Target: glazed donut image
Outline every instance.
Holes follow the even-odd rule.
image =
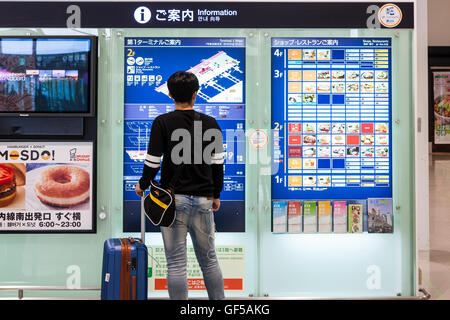
[[[88,200],[90,196],[90,177],[88,172],[81,168],[68,165],[57,165],[49,168],[42,172],[40,179],[35,185],[35,192],[40,201],[46,204],[56,207],[71,207],[82,203]]]
[[[14,171],[9,167],[2,164],[0,166],[0,207],[4,207],[11,203],[15,198],[17,193],[16,184],[16,179]]]

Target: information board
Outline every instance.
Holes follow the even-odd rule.
[[[392,102],[391,69],[391,38],[272,38],[272,106],[273,154],[272,199],[366,199],[370,197],[392,197],[392,167],[391,106]]]
[[[125,60],[124,71],[125,75],[124,134],[124,232],[136,232],[140,230],[140,201],[134,191],[135,185],[141,176],[148,144],[152,122],[157,116],[174,110],[173,100],[168,96],[167,79],[175,72],[183,70],[196,74],[200,85],[194,109],[215,118],[222,130],[224,138],[224,151],[226,152],[224,186],[221,196],[221,208],[215,215],[215,219],[217,231],[230,232],[245,232],[245,194],[244,190],[245,174],[245,38],[134,38],[125,38]],[[147,230],[157,230],[147,222]],[[159,173],[156,179],[160,178]]]

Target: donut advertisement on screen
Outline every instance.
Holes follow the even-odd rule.
[[[0,148],[0,231],[4,232],[25,231],[53,231],[57,232],[74,231],[92,231],[93,221],[93,142],[38,143],[19,143],[7,143]]]
[[[90,196],[90,175],[86,166],[59,163],[57,164],[28,164],[27,169],[30,182],[29,189],[33,188],[32,193],[28,197],[29,207],[33,208],[37,210],[42,210],[54,208],[82,208],[87,209]]]

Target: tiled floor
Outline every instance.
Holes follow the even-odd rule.
[[[419,265],[422,270],[422,287],[426,288],[432,296],[432,299],[450,299],[450,191],[450,154],[435,154],[430,157],[429,179],[430,187],[430,252],[423,251],[419,253]]]

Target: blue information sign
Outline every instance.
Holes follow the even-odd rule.
[[[273,155],[272,200],[329,199],[364,199],[376,197],[392,197],[392,164],[391,111],[392,95],[391,76],[391,38],[272,38],[272,103]]]
[[[229,232],[245,232],[245,193],[244,189],[245,173],[245,38],[134,38],[125,38],[125,64],[124,147],[124,232],[136,232],[140,230],[140,203],[134,188],[142,173],[152,122],[157,116],[174,110],[173,100],[168,96],[167,80],[174,72],[182,70],[194,73],[199,80],[200,88],[197,95],[195,110],[214,117],[223,131],[224,139],[224,149],[226,153],[224,187],[221,196],[221,208],[215,215],[216,231]],[[157,231],[155,227],[147,222],[147,231]]]

